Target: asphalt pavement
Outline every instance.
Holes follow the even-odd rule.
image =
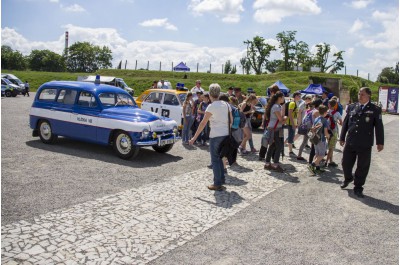
[[[227,193],[210,192],[205,188],[211,179],[211,171],[205,167],[209,162],[208,149],[201,147],[189,147],[178,144],[167,154],[159,154],[145,147],[137,158],[126,161],[115,156],[111,148],[61,138],[56,145],[45,145],[31,135],[28,123],[30,106],[34,93],[30,97],[2,98],[1,102],[2,242],[2,259],[8,264],[22,263],[43,264],[55,263],[74,264],[145,264],[394,264],[399,264],[398,248],[399,162],[399,129],[398,116],[384,115],[385,133],[385,149],[379,153],[373,150],[371,169],[365,187],[365,199],[354,198],[350,185],[345,191],[339,188],[342,177],[342,168],[332,169],[320,176],[310,176],[304,165],[287,157],[282,161],[287,172],[283,174],[266,172],[255,155],[238,159],[244,167],[238,170],[227,169],[230,176]],[[63,234],[67,223],[82,223],[81,212],[87,213],[84,220],[100,220],[96,227],[107,239],[104,243],[99,239],[92,222],[84,223],[91,227],[83,230],[75,225],[68,230],[72,234]],[[116,232],[119,220],[114,216],[123,216],[130,225]],[[47,231],[43,227],[48,228],[54,237],[66,236],[64,241],[45,239]],[[253,135],[256,145],[260,142],[261,130],[256,130]],[[335,161],[341,161],[341,148],[335,151]],[[27,241],[25,231],[38,231]],[[126,235],[127,246],[121,246],[121,234]],[[135,217],[130,216],[128,209],[132,212],[141,209]],[[137,234],[141,234],[140,243],[134,240]],[[103,208],[111,202],[119,206]],[[92,245],[95,250],[87,249],[83,245]],[[170,232],[164,235],[164,227]]]

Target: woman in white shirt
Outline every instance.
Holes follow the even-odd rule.
[[[226,188],[222,186],[225,182],[224,169],[222,158],[220,158],[218,150],[221,143],[229,134],[229,128],[232,126],[229,122],[228,115],[230,115],[230,122],[233,120],[230,106],[225,102],[218,99],[220,95],[221,89],[218,84],[211,84],[209,88],[209,94],[212,103],[207,108],[203,119],[199,125],[195,134],[188,144],[192,145],[203,130],[208,121],[210,121],[210,134],[209,147],[214,178],[214,184],[208,186],[208,189],[221,191]]]

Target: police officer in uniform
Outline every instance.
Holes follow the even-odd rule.
[[[344,173],[344,180],[341,186],[342,189],[345,188],[354,180],[354,193],[358,198],[363,198],[363,187],[369,170],[371,159],[371,152],[374,140],[374,129],[376,136],[376,143],[378,152],[382,151],[384,147],[384,130],[382,121],[381,108],[370,102],[371,96],[371,90],[367,87],[363,87],[359,89],[358,98],[359,103],[355,103],[348,106],[347,110],[347,114],[344,120],[340,136],[340,145],[344,147],[342,165]],[[354,175],[352,173],[354,164],[357,159],[357,166]]]

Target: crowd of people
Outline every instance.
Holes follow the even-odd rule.
[[[298,91],[294,92],[291,99],[287,101],[284,95],[276,85],[269,88],[270,96],[265,107],[262,126],[264,130],[264,134],[259,151],[255,148],[252,135],[251,118],[258,100],[254,91],[249,89],[247,96],[243,95],[240,87],[229,87],[226,93],[221,93],[221,87],[217,84],[211,84],[207,93],[201,86],[201,81],[197,80],[195,85],[188,94],[183,105],[183,122],[182,141],[184,145],[196,145],[209,146],[211,161],[209,167],[213,169],[214,179],[214,184],[207,187],[211,190],[224,190],[225,176],[227,172],[226,164],[232,165],[236,163],[237,155],[258,154],[259,160],[265,162],[264,169],[281,173],[285,171],[280,162],[281,157],[285,156],[283,146],[288,145],[289,156],[298,161],[308,161],[308,169],[314,176],[325,172],[324,167],[338,167],[333,157],[333,153],[339,138],[344,150],[343,167],[345,180],[340,188],[345,188],[354,180],[354,192],[359,197],[363,197],[362,191],[369,168],[374,131],[376,131],[376,140],[378,151],[383,150],[383,129],[381,113],[381,109],[370,102],[371,92],[370,88],[361,88],[359,92],[359,102],[349,105],[345,120],[343,120],[343,107],[336,96],[329,98],[328,92],[323,92],[322,96],[309,94],[303,95]],[[299,137],[303,138],[296,154],[294,143]],[[306,148],[310,150],[308,160],[301,155]],[[352,173],[356,158],[358,159],[356,173]],[[358,126],[364,126],[366,130],[359,130]],[[366,137],[366,144],[359,141]],[[361,104],[367,106],[365,113]],[[339,126],[344,127],[339,135]]]

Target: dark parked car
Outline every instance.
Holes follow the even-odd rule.
[[[267,103],[267,99],[264,97],[258,97],[258,102],[255,106],[255,111],[252,116],[251,120],[251,124],[253,129],[259,128],[262,124],[262,121],[265,110],[265,107]]]

